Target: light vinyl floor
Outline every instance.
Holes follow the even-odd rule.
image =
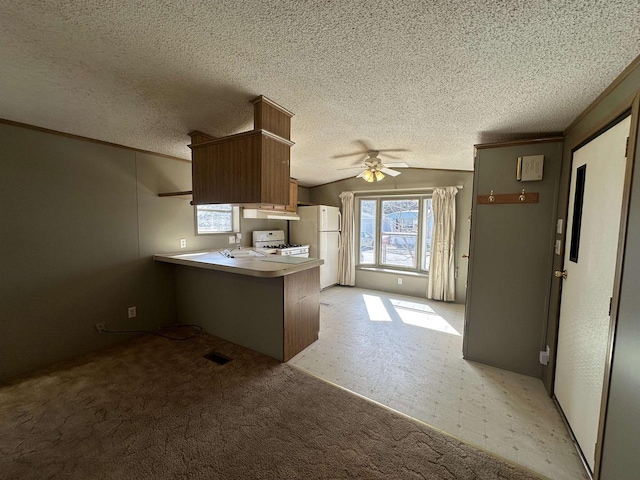
[[[369,290],[336,286],[321,292],[320,336],[318,341],[292,359],[289,363],[301,369],[387,406],[555,480],[588,478],[558,411],[539,379],[464,360],[462,356],[462,341],[464,306]]]

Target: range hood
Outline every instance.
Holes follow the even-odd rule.
[[[251,209],[243,208],[243,218],[252,219],[258,219],[281,220],[300,220],[300,218],[297,214],[293,212],[289,212],[281,210],[269,210]]]

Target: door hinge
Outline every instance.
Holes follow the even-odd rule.
[[[625,159],[628,155],[629,139],[629,137],[628,136],[626,140],[625,155]]]

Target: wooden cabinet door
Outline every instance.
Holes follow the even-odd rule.
[[[294,179],[290,179],[289,190],[289,203],[284,210],[288,211],[295,212],[297,211],[298,185],[298,181]]]

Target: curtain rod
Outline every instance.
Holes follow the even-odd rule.
[[[447,188],[447,186],[442,187],[430,187],[416,188],[394,189],[368,190],[363,190],[353,191],[351,192],[355,194],[368,193],[374,194],[379,193],[406,192],[431,191],[437,188]],[[463,189],[463,185],[457,185],[456,188],[460,190]]]

